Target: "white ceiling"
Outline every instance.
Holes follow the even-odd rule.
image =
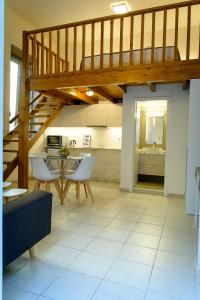
[[[14,11],[36,28],[46,27],[51,26],[57,25],[99,17],[113,14],[110,6],[111,4],[120,0],[116,0],[62,0],[5,0],[6,5],[10,7]],[[183,0],[134,0],[128,0],[130,10],[135,10],[147,8],[161,5],[170,4],[177,2],[183,2]]]

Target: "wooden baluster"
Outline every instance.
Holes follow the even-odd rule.
[[[152,16],[152,33],[151,48],[151,64],[154,64],[154,58],[155,42],[155,18],[156,14],[155,16],[155,11],[153,11]]]
[[[189,60],[190,58],[190,42],[191,26],[191,5],[188,5],[188,9],[187,24],[187,35],[186,50],[186,60]]]
[[[41,75],[45,74],[44,73],[44,35],[42,31],[41,36]]]
[[[179,17],[179,8],[176,8],[175,15],[175,29],[174,44],[174,62],[177,61],[178,57],[178,33]]]
[[[200,58],[200,24],[199,26],[199,60]]]
[[[165,62],[166,54],[166,37],[167,21],[167,11],[165,8],[164,12],[163,21],[163,41],[162,56],[162,60],[163,64]]]
[[[49,70],[49,52],[48,48],[45,49],[46,59],[46,70],[45,74],[48,74]]]
[[[32,50],[32,71],[33,75],[36,75],[36,34],[33,34]]]
[[[28,34],[26,35],[25,36],[27,48],[27,54],[25,58],[25,62],[24,69],[25,67],[24,72],[25,76],[29,75],[29,39],[30,41],[29,36]]]
[[[53,32],[49,31],[49,51],[48,52],[49,56],[48,54],[49,58],[49,73],[52,73],[52,33]]]
[[[100,68],[103,68],[103,63],[104,65],[103,61],[104,57],[103,58],[104,44],[104,21],[101,21],[101,33],[100,48]]]
[[[57,30],[57,63],[56,72],[59,73],[60,71],[60,30]]]
[[[68,40],[68,28],[65,28],[65,72],[68,72],[68,65],[69,67],[68,60],[68,49],[69,45]]]
[[[122,56],[123,52],[123,29],[124,19],[122,16],[120,19],[120,38],[119,53],[119,66],[122,66],[123,64]]]
[[[66,71],[65,70],[65,62],[62,58],[62,72]]]
[[[110,22],[110,54],[109,67],[113,67],[113,24],[114,26],[113,22],[113,18]]]
[[[94,67],[94,44],[95,30],[95,23],[92,23],[91,34],[91,68],[93,71]]]
[[[140,64],[143,64],[143,56],[144,40],[144,14],[142,14],[141,17],[141,34],[140,49]]]
[[[39,42],[36,42],[36,54],[37,52],[36,57],[36,74],[39,75],[40,73],[40,46]]]
[[[129,64],[132,65],[133,63],[133,41],[134,25],[134,18],[132,15],[130,18],[130,51]]]
[[[77,46],[77,26],[75,26],[74,29],[74,40],[73,55],[73,70],[75,73],[76,69],[76,60]]]
[[[81,69],[84,70],[85,70],[85,24],[83,24],[82,27],[82,62]]]
[[[57,71],[57,55],[55,54],[53,54],[54,58],[54,73],[58,72]]]

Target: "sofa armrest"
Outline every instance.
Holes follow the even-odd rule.
[[[47,192],[40,191],[27,194],[23,197],[9,202],[4,204],[3,211],[3,254],[4,258],[3,261],[5,266],[10,262],[19,256],[38,242],[45,236],[50,233],[51,229],[51,222],[52,200],[52,194]]]

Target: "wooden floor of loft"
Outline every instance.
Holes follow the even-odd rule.
[[[88,71],[83,72],[52,74],[53,75],[38,76],[26,79],[31,90],[41,91],[55,89],[61,89],[83,87],[99,87],[111,85],[115,86],[140,85],[147,85],[161,83],[171,83],[184,82],[191,79],[200,78],[200,60],[191,60],[189,61],[181,61],[175,64],[171,63],[148,65],[141,65],[123,68],[124,67],[119,68]]]

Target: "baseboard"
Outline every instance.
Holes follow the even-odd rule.
[[[184,194],[179,194],[171,193],[167,193],[166,196],[169,197],[182,198],[186,197],[185,196]]]

